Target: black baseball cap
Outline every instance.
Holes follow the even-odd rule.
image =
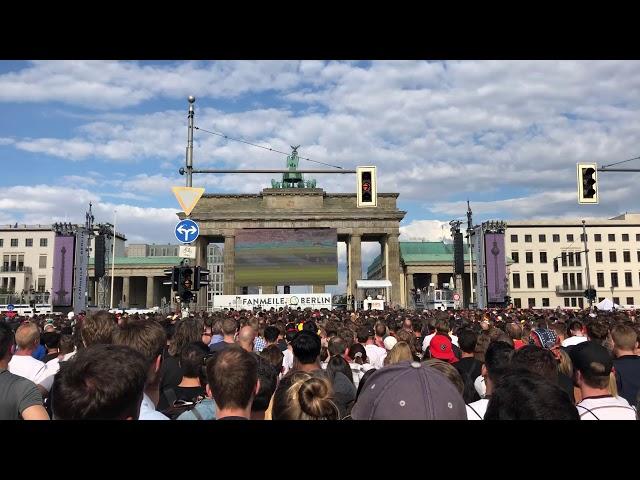
[[[608,376],[612,370],[613,366],[613,358],[607,349],[601,345],[593,341],[586,341],[574,346],[569,353],[573,366],[574,370],[579,370],[584,374],[591,377],[596,376]]]

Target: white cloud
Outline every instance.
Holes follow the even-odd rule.
[[[62,177],[66,186],[90,186],[97,185],[98,182],[93,178],[87,176],[73,175],[68,175]]]
[[[97,195],[85,189],[44,185],[18,186],[0,189],[0,223],[49,224],[59,221],[66,221],[74,223],[84,223],[84,217],[90,201],[93,203],[93,211],[97,223],[113,222],[113,211],[117,209],[117,229],[125,234],[130,242],[174,242],[173,229],[178,219],[176,215],[178,209],[164,208],[144,208],[127,204],[105,202]]]
[[[144,65],[134,62],[35,62],[16,72],[0,75],[0,101],[18,101],[26,85],[33,88],[24,101],[58,101],[95,108],[116,109],[145,101],[196,95],[196,125],[287,152],[293,144],[302,144],[300,155],[348,168],[372,164],[378,166],[378,191],[400,191],[400,200],[419,204],[440,218],[464,216],[468,197],[476,214],[507,218],[583,214],[587,210],[576,203],[575,163],[590,160],[604,164],[636,156],[640,137],[640,61],[456,61],[450,62],[382,61],[362,63],[305,61],[299,62],[191,62]],[[184,110],[153,111],[138,115],[128,110],[86,114],[83,125],[66,138],[9,138],[18,149],[75,160],[138,162],[148,174],[106,180],[108,195],[170,196],[169,186],[185,182],[175,171],[184,164],[186,134]],[[193,160],[197,168],[278,168],[284,166],[284,156],[196,130]],[[635,208],[635,177],[628,174],[600,174],[601,204],[587,211],[604,216]],[[204,185],[208,192],[256,192],[269,185],[272,175],[194,175],[194,185]],[[318,185],[330,192],[355,191],[354,176],[317,175]],[[437,224],[404,225],[403,235],[436,235]],[[207,98],[225,98],[225,108],[200,107]],[[301,167],[323,167],[301,160]],[[104,89],[106,95],[95,98],[95,89]],[[269,95],[252,95],[269,90]],[[79,93],[70,95],[76,85]]]
[[[4,137],[0,137],[0,145],[10,145],[15,143],[15,140],[11,138]]]
[[[448,222],[436,220],[415,220],[408,224],[400,227],[400,241],[442,241],[443,239],[446,241],[450,239],[450,227]],[[458,204],[453,208],[457,208]]]
[[[191,94],[213,98],[232,97],[245,93],[293,88],[300,80],[298,73],[299,62],[283,61],[197,62],[168,63],[164,65],[142,65],[138,62],[106,61],[37,61],[27,65],[21,70],[0,75],[0,101],[23,102],[43,102],[54,101],[96,109],[121,108],[137,105],[156,96],[165,96],[173,98],[185,98]]]

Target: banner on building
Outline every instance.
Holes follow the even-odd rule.
[[[52,294],[52,306],[68,307],[72,305],[73,274],[74,252],[74,246],[75,236],[56,236],[54,240],[53,267]]]
[[[213,307],[219,309],[251,310],[255,308],[261,308],[264,310],[285,308],[294,309],[332,309],[332,294],[277,294],[255,295],[213,295]]]
[[[79,229],[76,235],[75,262],[74,275],[74,285],[73,306],[75,314],[86,309],[87,303],[88,279],[87,275],[88,271],[88,247],[89,237],[88,232],[84,229]]]
[[[506,274],[506,267],[505,244],[504,233],[487,233],[485,236],[485,254],[486,276],[487,294],[489,303],[504,303],[506,294],[505,282]]]
[[[486,308],[487,304],[486,297],[486,287],[483,250],[483,228],[480,226],[474,228],[473,243],[473,250],[475,266],[475,294],[476,306],[481,309]]]

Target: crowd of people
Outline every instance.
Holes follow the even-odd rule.
[[[510,308],[490,310],[424,311],[406,310],[360,311],[281,309],[277,310],[204,312],[186,316],[145,314],[117,315],[104,311],[71,317],[0,318],[0,419],[279,420],[375,420],[400,419],[495,420],[520,419],[591,420],[636,420],[640,399],[640,322],[635,311],[603,312],[584,310],[523,310]]]

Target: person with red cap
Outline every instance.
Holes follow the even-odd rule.
[[[440,334],[436,334],[431,340],[429,347],[431,358],[439,359],[447,362],[451,364],[458,362],[460,360],[455,355],[453,350],[452,343],[448,336]]]

